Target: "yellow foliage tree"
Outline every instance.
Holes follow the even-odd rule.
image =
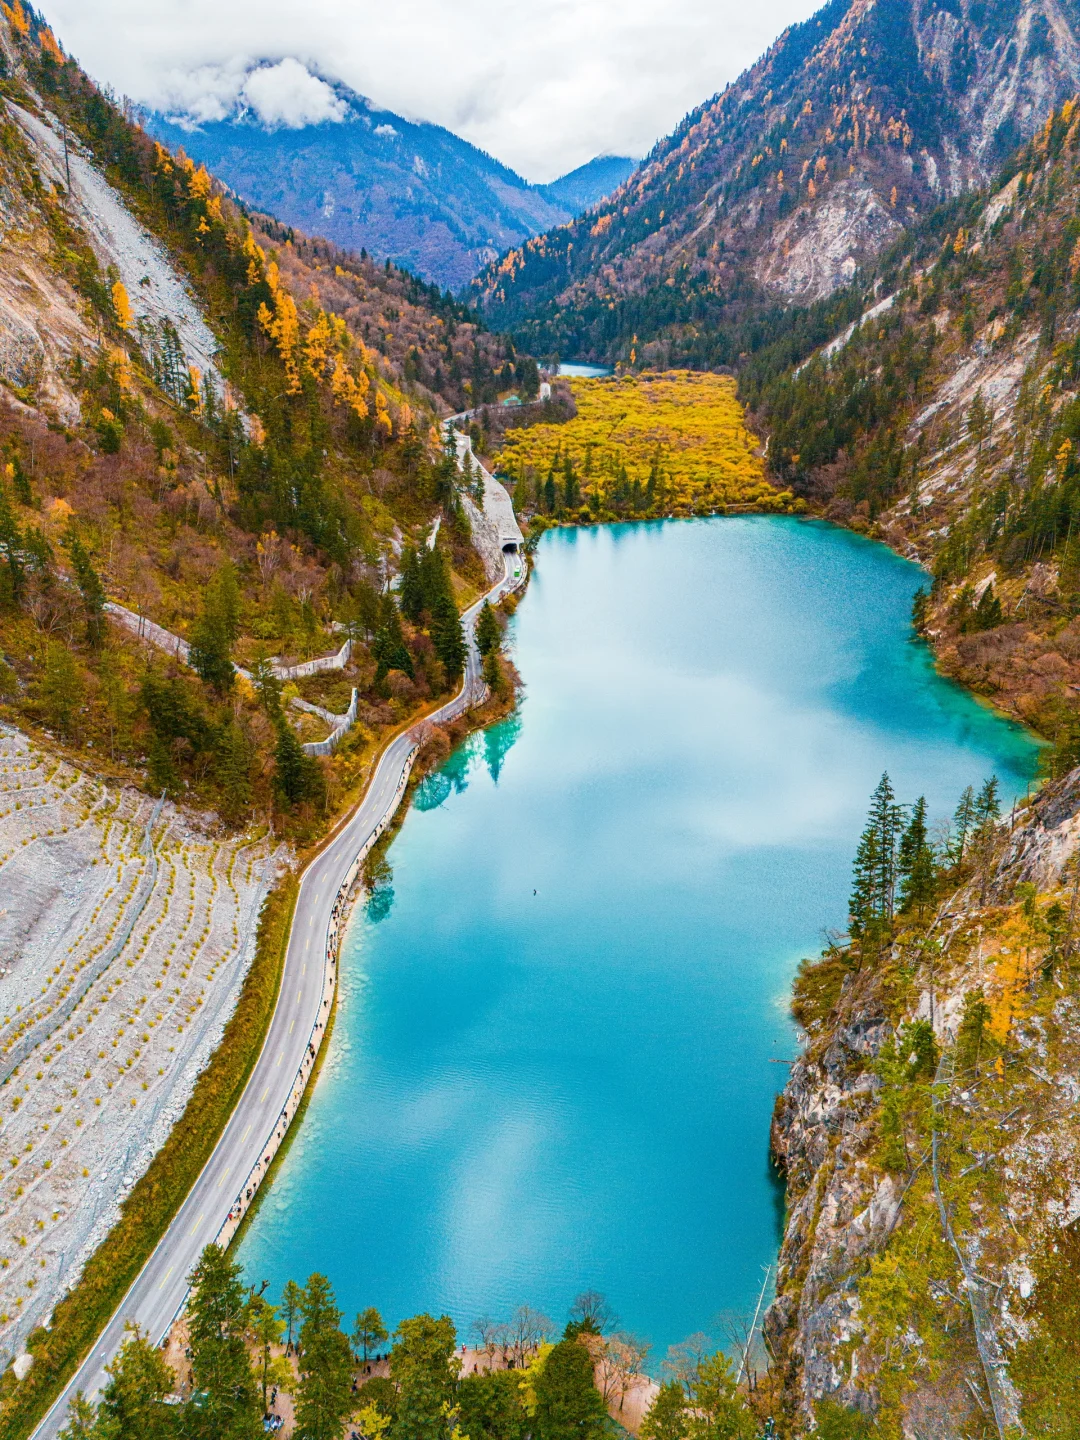
[[[14,0],[10,6],[5,3],[0,6],[12,29],[21,35],[26,35],[29,30],[29,21],[22,7],[21,0]]]
[[[321,379],[325,371],[334,337],[332,328],[328,317],[324,311],[320,310],[314,324],[308,331],[304,348],[305,361],[309,370],[316,379]]]
[[[112,287],[112,298],[115,315],[120,328],[127,332],[134,326],[134,315],[125,286],[118,279]]]

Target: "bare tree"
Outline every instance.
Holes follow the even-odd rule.
[[[554,1329],[553,1323],[547,1316],[524,1304],[517,1310],[508,1327],[512,1349],[519,1367],[524,1366],[526,1355],[535,1351],[538,1346]]]
[[[484,1315],[473,1321],[469,1331],[476,1337],[478,1343],[477,1348],[487,1355],[488,1361],[488,1371],[492,1371],[495,1351],[497,1347],[499,1326],[491,1317]]]
[[[702,1362],[713,1352],[713,1346],[709,1337],[701,1332],[696,1332],[683,1341],[670,1347],[662,1366],[663,1371],[682,1386],[689,1399],[696,1384]]]
[[[627,1396],[642,1373],[650,1348],[649,1343],[627,1332],[618,1332],[603,1340],[598,1363],[599,1387],[606,1406],[610,1407],[616,1397],[621,1412]]]
[[[604,1295],[594,1290],[588,1290],[577,1297],[570,1308],[569,1317],[571,1324],[582,1330],[601,1335],[614,1328],[619,1320],[608,1304]]]

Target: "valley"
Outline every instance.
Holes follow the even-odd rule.
[[[298,1440],[591,1440],[628,1431],[644,1440],[1011,1440],[1076,1430],[1075,1270],[1080,538],[1080,35],[1071,5],[837,0],[783,32],[763,58],[659,141],[641,165],[607,155],[540,187],[439,127],[386,112],[294,58],[251,60],[226,118],[143,112],[88,78],[31,6],[0,5],[0,786],[0,1440],[247,1439],[278,1423]],[[319,113],[258,108],[269,95],[319,98]]]

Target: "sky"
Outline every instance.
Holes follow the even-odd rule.
[[[695,105],[713,95],[757,58],[786,25],[809,16],[822,0],[763,0],[748,8],[741,0],[402,0],[35,0],[65,47],[99,81],[143,104],[213,120],[245,104],[272,126],[341,121],[342,109],[321,78],[342,81],[377,104],[412,119],[439,122],[538,183],[549,181],[598,154],[643,155]]]

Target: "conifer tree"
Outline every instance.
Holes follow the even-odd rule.
[[[251,765],[251,747],[237,723],[233,720],[223,728],[216,745],[215,774],[223,793],[221,809],[226,820],[236,822],[245,815],[250,806],[252,798]]]
[[[477,618],[475,629],[475,637],[478,650],[482,656],[486,656],[491,651],[498,648],[502,638],[500,625],[493,609],[489,602],[485,601]]]
[[[336,1306],[329,1280],[317,1273],[310,1276],[299,1303],[302,1322],[299,1339],[300,1381],[296,1398],[297,1440],[339,1440],[344,1423],[356,1404],[351,1389],[352,1373],[352,1356],[348,1341],[340,1328],[341,1313]]]
[[[202,680],[222,694],[232,686],[235,673],[230,654],[239,632],[239,591],[235,571],[231,563],[226,562],[211,580],[205,591],[202,612],[192,634],[189,663]]]
[[[275,767],[274,786],[280,800],[289,808],[318,797],[322,786],[322,774],[316,761],[304,752],[300,742],[285,718],[281,717],[277,723],[278,740],[275,749]]]
[[[241,1265],[230,1262],[220,1247],[212,1243],[204,1249],[190,1277],[192,1292],[187,1312],[194,1385],[202,1395],[201,1404],[185,1417],[185,1429],[208,1440],[257,1440],[262,1433],[260,1401],[244,1338],[250,1321]]]
[[[83,697],[83,680],[74,657],[66,646],[51,640],[47,645],[44,672],[40,685],[40,695],[47,722],[64,739],[72,738],[76,730],[76,715]]]
[[[374,1307],[369,1307],[357,1314],[351,1339],[354,1350],[359,1351],[363,1362],[367,1363],[369,1352],[388,1338],[388,1332],[379,1311]]]
[[[76,534],[70,533],[66,542],[75,575],[76,582],[82,599],[86,620],[86,640],[93,648],[101,644],[105,633],[104,612],[106,597],[104,587],[93,565],[88,553]]]
[[[135,1326],[129,1326],[127,1339],[105,1372],[110,1376],[99,1405],[98,1428],[108,1440],[166,1440],[177,1433],[174,1412],[161,1403],[172,1390],[176,1379],[159,1349]]]
[[[449,594],[444,594],[436,601],[432,611],[431,636],[436,653],[443,665],[448,679],[454,681],[462,674],[467,652],[457,605]]]
[[[935,871],[933,848],[928,841],[926,819],[926,802],[924,797],[919,797],[912,810],[911,818],[900,839],[898,855],[898,871],[901,882],[900,893],[901,909],[920,911],[934,899]]]
[[[879,939],[892,920],[895,906],[901,815],[887,773],[883,775],[873,794],[867,824],[862,834],[854,865],[853,887],[849,906],[851,935],[856,938]]]
[[[424,591],[419,556],[414,547],[410,546],[403,552],[401,570],[401,581],[398,592],[401,612],[413,625],[419,624],[424,607]]]
[[[684,1440],[688,1433],[689,1420],[686,1399],[681,1385],[676,1380],[670,1380],[662,1385],[643,1421],[639,1432],[640,1440]]]
[[[0,559],[4,560],[0,571],[0,606],[17,604],[21,598],[24,578],[23,551],[23,537],[14,515],[5,485],[0,480]]]
[[[371,653],[376,662],[376,683],[381,682],[390,669],[398,669],[412,679],[415,673],[411,656],[405,642],[397,607],[391,594],[382,597],[379,627],[373,640]]]
[[[965,856],[968,839],[976,823],[976,804],[973,788],[969,785],[964,790],[953,818],[951,836],[951,859],[956,867],[962,866]]]
[[[604,1434],[607,1418],[603,1402],[594,1381],[592,1356],[586,1344],[579,1337],[561,1340],[553,1347],[534,1383],[536,1399],[535,1434],[538,1440],[597,1440]]]
[[[168,742],[157,730],[151,730],[147,753],[148,771],[148,782],[151,792],[157,795],[164,794],[170,798],[174,798],[180,794],[181,788],[180,778],[173,760]]]

